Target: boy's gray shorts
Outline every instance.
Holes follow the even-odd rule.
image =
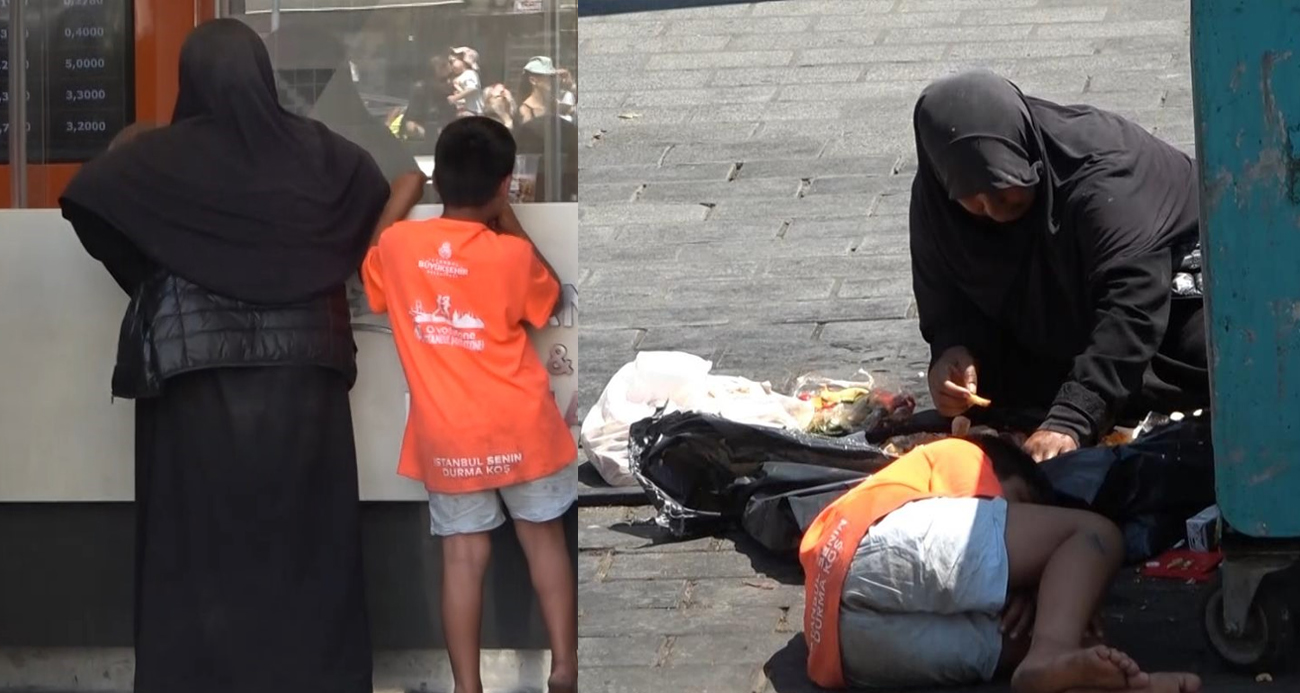
[[[445,536],[486,532],[505,524],[507,511],[516,520],[538,523],[554,520],[564,515],[577,498],[577,462],[556,473],[536,480],[498,489],[461,494],[429,493],[430,523],[431,533],[436,536]]]
[[[857,687],[896,688],[930,685],[956,685],[988,682],[995,675],[1002,648],[1000,614],[1006,602],[1009,568],[1005,536],[1007,505],[1004,499],[929,499],[910,503],[883,518],[861,541],[853,559],[841,598],[840,631],[842,665],[847,682]]]

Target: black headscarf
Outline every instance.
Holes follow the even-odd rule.
[[[186,40],[180,57],[179,94],[170,126],[143,135],[83,166],[60,199],[64,214],[75,226],[89,214],[120,232],[150,260],[177,275],[217,293],[245,301],[268,304],[297,302],[339,287],[359,267],[390,190],[370,154],[317,122],[289,113],[279,105],[269,55],[258,34],[236,19],[217,19],[197,27]]]
[[[1099,253],[1090,259],[1103,264],[1186,240],[1189,218],[1195,231],[1196,202],[1194,161],[1125,119],[1085,105],[1061,105],[1026,96],[1012,83],[989,71],[970,71],[935,82],[924,90],[913,113],[919,162],[911,202],[912,239],[927,260],[938,260],[944,274],[987,316],[998,319],[1005,311],[1009,293],[1022,280],[1031,255],[1049,255],[1056,261],[1080,249],[1079,234],[1086,234],[1082,249]],[[1032,210],[1016,223],[1001,224],[969,214],[955,201],[963,196],[1014,186],[1033,187],[1036,199]],[[1059,267],[1069,274],[1086,268]]]
[[[1012,83],[989,71],[971,71],[940,80],[925,89],[913,113],[919,163],[911,198],[910,236],[914,285],[922,332],[936,357],[952,345],[994,351],[1005,337],[1039,357],[1063,363],[1073,379],[1065,384],[1056,404],[1072,406],[1098,426],[1141,385],[1143,372],[1161,344],[1167,325],[1173,266],[1196,243],[1198,222],[1195,164],[1189,157],[1119,116],[1089,106],[1057,104],[1026,96]],[[1001,224],[966,212],[956,199],[1010,187],[1033,187],[1036,200],[1027,214],[1016,222]]]
[[[944,257],[946,270],[976,304],[989,313],[998,312],[1017,277],[1015,270],[1022,262],[1035,234],[1057,232],[1052,213],[1056,186],[1053,166],[1043,155],[1046,148],[1041,131],[1032,117],[1027,99],[1013,84],[991,72],[973,71],[935,82],[924,90],[913,113],[918,155],[918,172],[914,181],[913,210],[926,218],[920,225]],[[1029,187],[1035,189],[1035,205],[1022,220],[1004,225],[968,214],[956,201],[960,198],[1010,187]]]

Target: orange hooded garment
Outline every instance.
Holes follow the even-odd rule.
[[[806,603],[804,629],[809,648],[808,674],[815,683],[825,688],[845,687],[838,630],[842,590],[857,547],[871,527],[890,513],[908,503],[931,498],[1000,497],[1002,489],[989,459],[977,445],[961,439],[948,439],[915,449],[861,483],[822,511],[806,532],[800,545],[800,561],[805,571]]]

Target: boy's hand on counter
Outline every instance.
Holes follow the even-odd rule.
[[[527,236],[513,209],[512,205],[506,204],[494,224],[494,229],[500,233],[526,238]]]

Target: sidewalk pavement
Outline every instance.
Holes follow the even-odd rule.
[[[713,360],[717,371],[770,381],[779,387],[808,370],[848,376],[862,366],[886,382],[924,392],[921,374],[929,359],[916,327],[910,283],[906,215],[915,154],[909,118],[914,100],[927,81],[966,67],[989,67],[1011,78],[1030,94],[1063,102],[1087,102],[1127,115],[1190,153],[1193,140],[1186,0],[779,0],[705,5],[705,0],[583,0],[580,24],[582,333],[581,398],[585,414],[615,371],[639,350],[684,350]],[[739,693],[812,690],[802,673],[801,596],[797,567],[758,556],[730,538],[660,544],[646,508],[587,507],[581,512],[581,647],[584,691]],[[1148,667],[1212,668],[1214,664],[1201,645],[1194,588],[1137,582],[1130,578],[1120,587],[1109,612],[1112,634]],[[1257,688],[1253,681],[1231,677],[1207,690],[1226,693]],[[622,13],[634,4],[651,11]]]
[[[681,349],[714,359],[717,369],[780,384],[808,369],[854,372],[860,364],[914,385],[928,360],[915,328],[906,235],[906,211],[915,156],[909,116],[916,97],[927,81],[965,67],[988,66],[1015,80],[1030,94],[1070,102],[1086,101],[1128,115],[1190,151],[1192,132],[1186,0],[778,0],[580,18],[582,353],[581,402],[590,407],[611,375],[638,350]],[[584,0],[584,12],[615,0]]]

